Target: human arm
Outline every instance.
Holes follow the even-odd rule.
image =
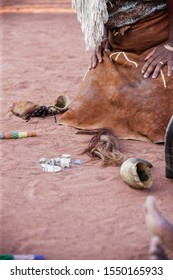
[[[91,57],[90,67],[89,68],[90,70],[96,68],[96,67],[98,63],[102,63],[103,61],[103,51],[106,50],[104,51],[109,51],[110,49],[110,45],[108,39],[108,32],[109,32],[107,28],[105,26],[104,28],[104,34],[102,40],[102,44],[98,47],[93,50]]]
[[[166,64],[168,65],[168,70],[166,75],[171,76],[173,72],[173,1],[171,0],[167,0],[168,20],[168,36],[167,45],[170,46],[169,50],[162,44],[156,47],[149,53],[145,59],[145,63],[142,69],[142,73],[144,76],[144,78],[147,78],[152,75],[152,78],[157,78],[163,66]]]

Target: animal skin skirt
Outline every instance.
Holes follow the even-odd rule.
[[[173,76],[167,77],[167,65],[164,65],[159,74],[158,78],[154,79],[151,77],[144,79],[141,70],[145,62],[144,60],[148,53],[156,46],[165,42],[168,37],[168,20],[166,12],[160,12],[132,26],[126,27],[116,32],[111,30],[108,37],[114,51],[104,53],[103,62],[94,69],[88,71],[84,79],[81,83],[78,94],[73,99],[69,110],[59,118],[59,123],[82,129],[94,129],[106,127],[112,128],[118,137],[124,139],[133,139],[145,141],[150,140],[156,143],[164,142],[166,128],[173,113]]]

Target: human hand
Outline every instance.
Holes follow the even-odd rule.
[[[96,68],[96,67],[98,63],[102,63],[103,61],[103,52],[106,51],[110,51],[111,48],[109,43],[108,38],[104,38],[102,42],[101,46],[100,46],[93,50],[93,52],[91,56],[91,61],[90,65],[89,70]]]
[[[152,78],[157,78],[163,66],[167,64],[168,66],[167,76],[171,76],[173,71],[173,52],[165,48],[164,45],[159,45],[159,46],[155,48],[149,53],[145,59],[146,62],[145,63],[142,69],[142,73],[145,79],[152,75]]]

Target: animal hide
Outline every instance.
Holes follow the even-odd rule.
[[[68,96],[60,95],[53,103],[52,105],[48,106],[40,106],[30,101],[21,100],[14,103],[13,104],[10,109],[10,110],[13,114],[26,120],[30,120],[30,118],[35,117],[43,117],[49,115],[54,115],[58,113],[62,113],[69,109],[70,103],[70,97]]]
[[[87,154],[93,158],[100,158],[105,166],[108,165],[112,165],[117,166],[121,165],[124,160],[125,160],[125,156],[123,154],[119,149],[118,140],[116,136],[111,129],[107,128],[103,128],[103,129],[98,130],[97,134],[90,140],[89,146],[82,152]]]
[[[168,27],[167,14],[163,12],[147,19],[147,21],[138,23],[126,31],[124,35],[114,36],[110,31],[109,40],[114,50],[113,52],[104,53],[104,62],[98,65],[96,68],[89,71],[82,82],[78,93],[72,101],[70,108],[59,120],[59,123],[82,129],[96,129],[106,127],[112,128],[119,138],[128,139],[133,139],[147,141],[151,140],[156,143],[164,141],[166,128],[173,112],[173,76],[167,77],[167,64],[163,67],[157,79],[150,78],[145,79],[141,73],[141,70],[145,62],[145,58],[153,47],[165,41],[168,35]]]
[[[40,106],[36,104],[33,103],[33,102],[21,100],[22,101],[20,101],[13,103],[12,107],[10,109],[13,114],[26,120],[35,110],[39,109]]]

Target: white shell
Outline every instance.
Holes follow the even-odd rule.
[[[60,157],[65,158],[71,158],[71,155],[67,154],[62,154],[62,156]]]
[[[60,158],[55,158],[55,160],[56,164],[60,163]]]
[[[60,160],[60,164],[62,168],[69,168],[70,166],[70,161],[72,161],[68,158],[61,158]]]
[[[42,157],[39,159],[39,163],[41,164],[46,162],[46,158]]]
[[[41,164],[43,171],[48,172],[58,172],[62,170],[63,169],[59,166],[57,166],[46,164]]]

